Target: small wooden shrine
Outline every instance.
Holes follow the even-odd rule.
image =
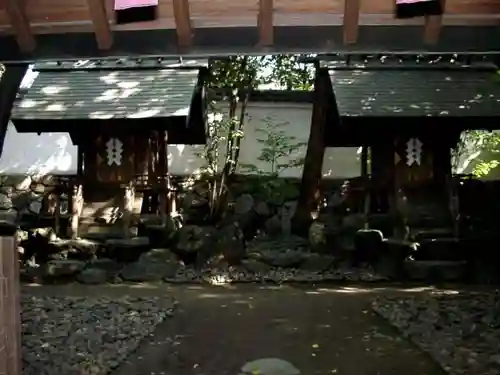
[[[33,80],[29,87],[20,91],[12,109],[11,119],[18,132],[68,132],[74,144],[78,146],[78,174],[71,183],[71,229],[73,237],[78,235],[78,225],[84,198],[92,200],[106,192],[111,196],[122,196],[121,218],[125,235],[130,231],[132,206],[136,192],[140,191],[157,200],[151,213],[158,213],[164,222],[174,203],[169,182],[167,144],[203,144],[205,140],[206,105],[204,83],[206,64],[201,62],[155,59],[125,59],[112,61],[92,61],[41,63],[34,66],[31,72]]]
[[[451,151],[456,145],[462,131],[470,129],[500,130],[500,84],[495,63],[485,56],[475,55],[349,55],[325,56],[323,60],[317,61],[314,110],[304,173],[299,216],[306,220],[317,204],[316,194],[321,176],[321,167],[325,147],[339,147],[354,146],[363,148],[361,178],[359,182],[363,191],[366,213],[393,213],[405,210],[415,210],[431,205],[452,221],[456,214],[453,202]]]

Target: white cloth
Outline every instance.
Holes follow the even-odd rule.
[[[434,1],[436,0],[396,0],[396,4],[398,5],[405,4],[413,4],[425,2]]]
[[[114,0],[114,10],[124,10],[126,9],[135,8],[153,6],[158,6],[158,0]]]

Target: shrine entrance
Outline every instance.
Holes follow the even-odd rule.
[[[407,227],[412,226],[417,232],[421,229],[436,228],[455,233],[458,208],[451,164],[451,151],[457,144],[464,129],[494,129],[498,127],[496,120],[500,115],[500,108],[495,101],[500,93],[496,77],[497,65],[484,56],[445,55],[441,56],[404,54],[377,56],[340,54],[319,58],[315,84],[314,108],[300,198],[295,220],[297,225],[313,219],[311,213],[316,210],[322,161],[326,147],[361,147],[361,176],[349,194],[349,212],[362,212],[367,224],[371,215],[384,215]]]
[[[74,144],[78,146],[78,172],[68,184],[73,187],[66,193],[71,197],[70,232],[71,237],[82,236],[92,230],[102,234],[103,227],[117,225],[109,235],[113,237],[118,236],[117,227],[124,237],[132,236],[142,219],[141,213],[142,201],[156,200],[149,205],[155,209],[148,210],[157,225],[165,225],[168,216],[175,206],[168,170],[168,143],[187,145],[205,144],[205,124],[207,113],[205,82],[208,62],[156,59],[121,59],[101,61],[65,62],[49,62],[36,64],[33,69],[37,76],[29,87],[22,91],[13,106],[11,119],[18,132],[69,132]]]

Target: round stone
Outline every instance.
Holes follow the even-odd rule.
[[[281,359],[277,358],[262,358],[246,363],[241,369],[242,375],[300,375],[300,371],[291,363]]]

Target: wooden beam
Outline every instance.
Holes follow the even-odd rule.
[[[259,30],[259,46],[272,46],[274,42],[274,24],[273,19],[274,11],[273,0],[259,0],[258,26]]]
[[[180,48],[187,48],[191,46],[193,41],[193,34],[190,16],[189,0],[173,0],[173,8],[176,27],[177,39],[179,49]]]
[[[442,26],[443,20],[443,15],[430,15],[425,18],[424,35],[423,34],[424,43],[427,45],[433,45],[438,43]],[[445,0],[441,0],[441,4],[444,10],[445,6]]]
[[[344,14],[343,21],[343,38],[344,44],[351,44],[356,43],[358,36],[359,22],[360,4],[360,0],[345,0]]]
[[[29,53],[34,51],[36,47],[36,41],[34,36],[31,30],[30,24],[23,8],[22,7],[22,2],[15,0],[4,0],[5,9],[11,25],[15,33],[17,42],[20,50],[24,53]]]
[[[104,2],[103,0],[87,0],[87,3],[89,10],[94,29],[95,36],[99,50],[107,50],[111,48],[113,43],[113,38],[109,20],[108,19]]]

